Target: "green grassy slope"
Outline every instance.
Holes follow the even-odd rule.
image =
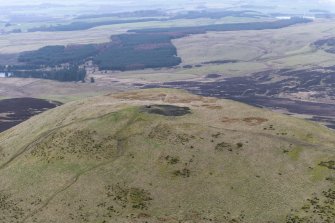
[[[200,97],[182,91],[161,89],[148,90],[102,96],[69,103],[39,115],[0,135],[0,222],[134,222],[256,222],[332,222],[334,214],[335,186],[334,171],[335,149],[335,133],[320,125],[262,110],[231,101]],[[171,117],[143,112],[141,107],[152,104],[166,104],[191,107],[191,113],[183,116]]]

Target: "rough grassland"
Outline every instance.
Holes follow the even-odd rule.
[[[205,34],[193,35],[184,38],[173,40],[173,44],[177,47],[178,56],[182,57],[183,65],[170,69],[166,68],[162,69],[148,69],[141,71],[113,72],[106,72],[112,77],[122,81],[153,82],[162,82],[186,80],[202,78],[208,74],[221,74],[227,77],[248,75],[256,72],[275,69],[290,68],[303,68],[335,65],[335,56],[322,50],[318,50],[311,46],[315,41],[335,35],[334,21],[324,20],[320,20],[312,23],[294,26],[276,30],[247,31],[229,32],[209,32]],[[219,64],[202,64],[204,63],[218,60],[239,60],[235,63]],[[105,73],[100,74],[97,72],[92,74],[97,79],[106,78]],[[192,68],[184,68],[185,64],[193,66]]]
[[[211,32],[201,35],[194,35],[173,41],[178,50],[178,54],[182,59],[184,64],[200,64],[204,62],[219,60],[238,60],[242,62],[235,64],[228,64],[220,66],[208,65],[201,68],[195,68],[184,72],[202,73],[206,68],[211,72],[215,71],[223,73],[227,75],[239,75],[247,73],[243,67],[250,67],[248,64],[259,64],[251,66],[251,72],[254,71],[253,67],[257,67],[261,69],[286,68],[288,67],[307,66],[334,65],[334,55],[317,50],[309,46],[316,41],[334,35],[335,31],[333,28],[335,22],[331,21],[319,21],[314,23],[295,26],[277,30],[250,31],[228,32]]]
[[[119,92],[127,90],[131,88],[129,85],[108,81],[101,81],[98,83],[84,83],[70,82],[66,83],[49,80],[26,78],[0,78],[0,98],[11,98],[30,97],[47,99],[57,101],[64,103],[84,98],[91,96],[95,96],[104,94],[108,92]]]
[[[335,138],[333,132],[319,125],[226,100],[200,97],[182,91],[161,89],[149,90],[107,95],[69,103],[39,115],[0,135],[0,221],[5,222],[125,222],[244,222],[249,223],[272,222],[315,222],[308,219],[318,222],[332,222],[321,219],[333,218],[334,210],[334,172],[333,168]],[[153,104],[190,107],[191,114],[175,117],[145,113],[142,107]]]
[[[130,29],[155,28],[175,27],[182,26],[193,26],[217,24],[259,21],[254,19],[246,18],[228,18],[218,19],[185,19],[173,20],[164,22],[160,21],[154,22],[148,22],[130,23],[111,25],[97,27],[87,30],[64,32],[43,32],[21,33],[17,33],[2,35],[0,37],[0,46],[1,54],[7,54],[18,53],[26,51],[36,50],[42,47],[50,45],[88,44],[110,42],[110,36],[126,32]]]

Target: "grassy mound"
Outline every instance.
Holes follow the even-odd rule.
[[[12,129],[0,134],[0,222],[7,222],[135,222],[244,222],[248,223],[271,222],[332,222],[334,216],[335,188],[334,163],[335,157],[335,133],[319,125],[226,100],[220,100],[192,95],[182,91],[161,89],[152,89],[91,98],[86,100],[69,103],[34,117]]]

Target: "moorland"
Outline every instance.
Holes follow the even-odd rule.
[[[156,0],[138,1],[76,0],[54,4],[39,4],[40,0],[33,1],[36,5],[22,5],[22,0],[13,0],[12,6],[0,6],[0,222],[21,223],[69,222],[120,223],[210,223],[333,223],[335,215],[335,112],[335,25],[334,12],[311,1],[301,3],[284,0],[263,1],[253,0],[244,4],[234,1],[173,0],[158,4]]]
[[[166,89],[149,89],[94,97],[69,103],[41,114],[1,134],[0,186],[5,189],[0,191],[0,219],[5,222],[169,222],[284,222],[288,223],[305,222],[332,222],[334,214],[334,132],[321,125],[232,101],[198,96],[178,90]]]

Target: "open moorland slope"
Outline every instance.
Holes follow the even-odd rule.
[[[193,95],[183,91],[162,89],[151,89],[117,94],[111,94],[68,103],[43,113],[7,131],[0,134],[0,222],[125,222],[245,222],[249,223],[270,222],[334,222],[335,166],[335,133],[320,125],[231,101]]]

